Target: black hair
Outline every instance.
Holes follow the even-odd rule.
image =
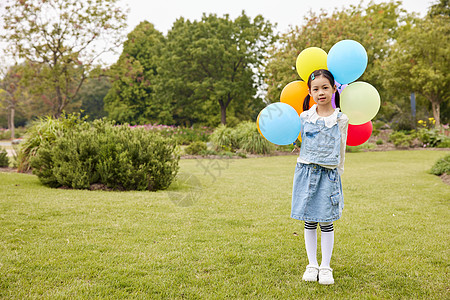
[[[307,84],[309,89],[311,89],[311,85],[312,77],[315,78],[319,76],[323,76],[329,80],[332,87],[336,86],[335,85],[335,82],[334,77],[331,72],[325,69],[320,69],[313,71],[308,78],[308,80]],[[305,98],[303,104],[303,111],[309,110],[310,95],[308,94]],[[340,108],[340,96],[338,91],[336,89],[335,96],[335,104],[337,108]]]

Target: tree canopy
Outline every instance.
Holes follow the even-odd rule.
[[[282,90],[289,82],[300,79],[295,69],[295,59],[303,49],[314,46],[319,47],[328,52],[333,45],[343,39],[351,39],[360,42],[366,49],[368,56],[368,65],[360,80],[369,82],[377,88],[383,101],[381,110],[377,117],[387,122],[397,121],[412,124],[409,99],[411,92],[415,92],[419,97],[418,103],[425,105],[423,99],[428,99],[432,105],[432,110],[438,126],[440,117],[439,110],[442,105],[445,110],[448,106],[449,66],[449,8],[447,0],[443,0],[430,7],[428,16],[420,18],[401,9],[401,0],[377,4],[371,3],[366,7],[360,5],[328,13],[324,11],[319,14],[312,13],[305,20],[305,25],[293,28],[282,36],[277,46],[272,49],[267,70],[268,97],[270,101],[278,101]]]
[[[437,14],[433,16],[428,16],[422,19],[414,18],[402,27],[392,51],[389,57],[384,64],[384,68],[389,70],[389,75],[385,77],[384,82],[387,88],[394,89],[398,91],[415,92],[421,95],[431,102],[432,106],[433,117],[436,121],[436,126],[440,126],[440,107],[443,102],[448,107],[450,99],[450,75],[448,71],[450,66],[450,17],[446,15],[441,15]]]
[[[256,98],[257,89],[261,83],[261,70],[264,66],[266,50],[274,41],[273,32],[273,25],[261,16],[257,16],[253,20],[243,13],[233,21],[226,14],[223,18],[212,14],[203,16],[201,20],[192,22],[180,18],[175,23],[172,29],[168,34],[166,47],[163,52],[162,64],[160,68],[162,83],[161,95],[174,104],[175,108],[174,115],[183,123],[201,122],[213,125],[218,123],[227,124],[227,114],[241,120],[250,118],[252,103],[262,101]]]
[[[181,18],[176,21],[166,38],[148,22],[141,23],[130,33],[118,62],[111,68],[112,88],[105,99],[106,107],[110,117],[120,122],[140,123],[151,122],[190,125],[197,123],[209,125],[226,124],[227,116],[235,120],[250,119],[254,109],[262,100],[256,97],[258,88],[262,83],[264,61],[267,47],[274,41],[273,32],[273,25],[260,16],[250,19],[244,12],[233,21],[228,15],[222,17],[212,14],[203,16],[201,20],[192,22]]]
[[[162,48],[165,42],[164,37],[161,32],[157,31],[151,23],[146,21],[140,23],[133,31],[129,33],[124,45],[123,51],[118,60],[111,68],[109,74],[112,81],[112,86],[105,99],[105,109],[108,113],[109,117],[119,122],[125,122],[133,124],[137,124],[153,122],[168,124],[173,122],[168,103],[161,98],[155,95],[155,87],[157,84],[158,66],[161,55]]]
[[[25,96],[24,86],[23,82],[24,72],[23,67],[19,65],[15,65],[10,67],[3,79],[0,82],[0,108],[2,108],[8,112],[7,122],[8,124],[8,128],[11,132],[11,138],[14,139],[15,135],[15,126],[14,121],[17,108],[24,102]]]
[[[329,13],[323,10],[319,15],[311,12],[310,16],[305,18],[305,25],[293,28],[287,33],[282,36],[278,45],[272,49],[267,71],[268,96],[271,101],[278,101],[283,87],[290,82],[299,79],[295,67],[296,58],[301,51],[309,47],[318,47],[328,52],[333,45],[341,40],[348,39],[356,40],[364,46],[368,55],[368,66],[361,79],[370,82],[375,86],[381,86],[382,80],[379,76],[382,72],[381,63],[389,54],[392,41],[396,38],[399,23],[403,21],[405,12],[400,9],[400,1],[386,3],[372,4],[365,8],[360,5],[347,8]]]
[[[121,30],[125,25],[126,14],[116,4],[117,0],[29,0],[25,1],[6,0],[3,25],[3,30],[0,36],[9,43],[9,52],[23,59],[40,65],[33,76],[39,80],[35,80],[41,87],[40,91],[52,102],[52,114],[58,116],[67,105],[75,98],[92,66],[99,55],[116,47],[121,39]],[[98,43],[101,39],[103,43]]]
[[[368,67],[360,79],[369,82],[376,87],[382,97],[382,106],[377,118],[393,124],[400,120],[407,125],[403,129],[411,128],[412,121],[409,98],[412,91],[417,94],[418,114],[422,117],[429,117],[432,111],[437,123],[449,121],[449,28],[450,9],[448,0],[435,1],[424,18],[401,9],[401,1],[352,6],[328,12],[309,13],[302,26],[292,27],[279,38],[273,33],[274,26],[261,15],[251,18],[244,13],[233,20],[227,15],[204,14],[200,20],[177,19],[165,36],[148,21],[142,22],[129,33],[118,61],[98,76],[96,59],[104,52],[121,44],[121,31],[125,25],[125,13],[117,5],[118,0],[6,0],[2,4],[5,9],[0,37],[9,43],[9,52],[26,62],[0,81],[3,87],[1,108],[8,108],[9,118],[15,113],[28,118],[49,113],[58,116],[63,109],[70,112],[82,108],[93,118],[107,116],[121,123],[141,124],[154,123],[185,125],[202,124],[216,127],[219,123],[232,125],[244,120],[255,119],[258,113],[267,103],[279,101],[281,90],[290,82],[300,79],[295,69],[295,59],[303,49],[314,46],[319,47],[328,52],[334,44],[344,39],[356,40],[364,46],[368,55]],[[111,42],[104,44],[98,43],[105,38]],[[0,116],[0,122],[5,123],[4,117]]]

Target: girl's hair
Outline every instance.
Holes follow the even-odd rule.
[[[335,85],[335,82],[334,77],[331,72],[325,69],[319,69],[314,71],[313,71],[309,77],[308,76],[308,80],[307,84],[309,89],[311,89],[311,84],[312,78],[315,78],[319,76],[323,76],[328,79],[332,87],[336,86]],[[304,111],[309,110],[310,95],[308,94],[305,98],[303,104],[303,109]],[[340,108],[340,96],[338,91],[336,89],[335,96],[335,104],[337,108]]]

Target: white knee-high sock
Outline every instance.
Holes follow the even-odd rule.
[[[321,231],[321,245],[322,259],[320,267],[323,267],[330,268],[330,263],[332,255],[333,248],[334,242],[334,230],[326,232],[327,231]]]
[[[305,244],[307,255],[309,261],[309,265],[316,266],[318,266],[317,257],[317,229],[307,229],[305,228],[304,232]]]

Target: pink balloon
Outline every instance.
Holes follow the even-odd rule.
[[[369,139],[371,135],[373,130],[373,126],[371,121],[367,121],[369,122],[359,125],[355,125],[349,124],[348,126],[347,143],[345,143],[349,146],[356,146],[360,145],[364,143]]]

